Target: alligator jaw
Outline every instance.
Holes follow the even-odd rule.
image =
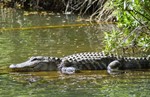
[[[17,68],[29,68],[34,67],[35,62],[34,64],[34,62],[27,61],[22,63],[16,64],[12,64],[8,67],[12,69]]]
[[[27,64],[27,62],[22,62],[24,63],[16,64],[12,64],[8,67],[12,70],[10,71],[14,71],[25,72],[30,71],[36,71],[34,68],[34,64],[30,65],[32,64]]]
[[[15,64],[14,64],[12,64],[8,67],[12,69],[17,67],[16,66]]]
[[[22,68],[27,67],[25,65],[21,64],[12,64],[8,67],[12,69],[18,68]]]

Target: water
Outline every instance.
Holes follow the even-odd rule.
[[[2,97],[11,97],[9,96],[18,97],[29,97],[27,96],[35,97],[39,96],[40,97],[68,97],[149,97],[150,93],[149,92],[150,87],[149,84],[150,80],[149,71],[141,72],[143,71],[133,71],[135,72],[127,71],[129,72],[122,75],[119,75],[115,76],[109,75],[104,71],[84,71],[83,74],[77,74],[69,76],[67,75],[59,75],[55,73],[57,72],[41,72],[35,73],[37,72],[27,73],[11,73],[8,75],[1,75],[1,83],[0,87],[1,91],[0,92]]]
[[[105,70],[97,71],[83,71],[80,73],[73,75],[63,75],[56,71],[42,72],[9,72],[7,69],[8,66],[13,63],[19,63],[27,60],[29,57],[42,55],[43,56],[55,56],[60,57],[71,54],[81,52],[100,51],[102,50],[102,46],[103,32],[106,30],[112,30],[106,28],[112,28],[114,25],[88,26],[83,26],[71,27],[63,28],[63,27],[47,29],[34,29],[26,30],[10,29],[15,28],[38,27],[50,25],[52,26],[61,25],[84,24],[87,22],[77,22],[78,16],[74,15],[69,15],[67,16],[59,14],[51,14],[43,15],[47,13],[27,13],[19,10],[7,9],[1,9],[0,14],[0,28],[4,28],[8,30],[5,30],[0,29],[0,75],[0,93],[1,97],[63,97],[150,97],[149,89],[150,91],[149,81],[150,83],[150,74],[149,70],[133,71],[126,71],[126,73],[121,75],[108,75]]]

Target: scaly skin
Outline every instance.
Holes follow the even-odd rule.
[[[120,57],[112,55],[105,55],[104,53],[90,52],[92,53],[86,52],[88,53],[80,53],[67,56],[62,58],[52,57],[42,57],[44,56],[31,57],[28,61],[18,64],[13,64],[8,67],[14,69],[12,70],[25,71],[42,71],[57,70],[59,69],[62,73],[69,74],[73,74],[77,71],[82,70],[107,70],[110,74],[119,70],[130,69],[145,69],[150,68],[150,54],[147,58],[145,57],[140,58],[130,57]]]
[[[61,64],[60,62],[59,68],[62,72],[63,73],[73,74],[75,71],[82,70],[107,70],[109,74],[110,73],[113,73],[119,70],[130,69],[145,69],[150,68],[150,56],[146,58],[147,57],[142,57],[138,58],[134,57],[120,57],[112,55],[106,55],[103,53],[97,53],[93,52],[91,53],[83,53],[75,54],[68,56],[67,56],[63,58]],[[69,68],[70,72],[66,71],[67,67],[72,67],[72,72]]]

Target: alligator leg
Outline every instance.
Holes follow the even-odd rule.
[[[123,73],[119,70],[122,64],[117,60],[115,60],[110,63],[109,64],[107,67],[107,72],[110,74],[118,74]]]
[[[74,74],[76,72],[76,68],[74,67],[62,67],[61,69],[61,73],[66,74]]]

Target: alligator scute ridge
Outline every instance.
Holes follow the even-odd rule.
[[[15,71],[44,71],[59,70],[63,73],[68,74],[73,74],[77,71],[84,70],[107,70],[110,74],[120,70],[129,69],[146,69],[150,68],[150,55],[149,55],[146,57],[125,57],[112,54],[106,54],[102,52],[86,52],[82,53],[79,53],[66,56],[61,58],[57,57],[51,57],[41,56],[31,57],[28,61],[21,63],[17,64],[13,64],[8,67]]]

